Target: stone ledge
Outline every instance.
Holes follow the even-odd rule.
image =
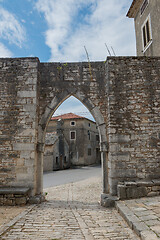
[[[18,195],[27,195],[30,189],[28,188],[13,187],[7,187],[9,188],[4,187],[0,187],[0,195],[7,195],[11,194]]]
[[[142,180],[126,182],[119,182],[117,186],[117,189],[118,197],[120,200],[131,199],[139,198],[143,197],[147,197],[156,196],[160,195],[160,179],[155,179],[153,180]]]
[[[18,205],[26,205],[28,201],[29,197],[29,193],[30,189],[29,188],[13,187],[0,187],[0,203],[1,207],[3,205],[13,206]]]

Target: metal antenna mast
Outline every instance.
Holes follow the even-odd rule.
[[[115,52],[112,46],[111,47],[111,48],[113,52],[114,56],[116,56]]]
[[[105,45],[110,56],[111,56],[111,53],[106,43],[105,44]]]

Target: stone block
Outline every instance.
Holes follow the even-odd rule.
[[[105,123],[104,119],[98,107],[94,107],[91,111],[91,113],[94,117],[96,121],[96,122],[99,126],[105,124]]]
[[[45,201],[45,197],[42,193],[42,195],[38,195],[30,197],[28,201],[30,204],[40,204],[40,203]]]
[[[36,91],[18,91],[17,94],[18,97],[25,98],[32,98],[36,97],[37,94]]]
[[[13,206],[14,204],[13,200],[11,199],[10,199],[4,197],[3,205],[4,203],[4,205]]]
[[[119,199],[122,200],[127,199],[126,191],[126,187],[123,185],[118,185],[117,188],[117,194]]]
[[[33,143],[13,143],[13,150],[18,151],[26,151],[30,150],[31,151],[35,150],[35,144]]]
[[[149,187],[153,186],[153,182],[152,181],[142,180],[140,181],[136,181],[137,186],[144,186]]]
[[[153,185],[159,185],[160,187],[160,179],[154,179],[151,181],[155,184]]]
[[[109,142],[113,143],[117,143],[121,144],[122,143],[126,143],[130,142],[130,138],[131,140],[130,135],[122,135],[118,134],[120,135],[116,134],[111,134],[113,135],[109,135]]]
[[[19,197],[15,199],[15,204],[18,205],[26,205],[27,201],[27,198],[25,197]]]
[[[157,236],[153,231],[149,230],[142,230],[140,234],[140,236],[142,240],[159,240],[159,236],[158,238]]]
[[[131,199],[144,197],[147,196],[148,193],[146,187],[128,187],[126,190],[127,195],[127,199]]]
[[[152,186],[152,190],[153,192],[156,191],[160,191],[160,186]]]
[[[119,200],[118,199],[117,196],[113,196],[108,194],[101,194],[101,206],[108,208],[115,207],[115,201]]]
[[[147,194],[148,197],[152,197],[160,195],[160,192],[154,192],[152,191]]]

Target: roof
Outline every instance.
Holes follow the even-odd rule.
[[[133,0],[133,1],[127,14],[127,17],[132,18],[134,18],[136,14],[144,0]]]
[[[72,120],[77,119],[85,119],[91,122],[95,123],[95,122],[89,119],[82,116],[77,115],[72,113],[69,113],[65,114],[53,117],[50,119],[54,121],[54,120],[65,119],[63,120],[74,119]]]
[[[65,114],[57,116],[51,118],[51,120],[65,119],[86,119],[83,117],[72,113],[68,113],[66,114]]]

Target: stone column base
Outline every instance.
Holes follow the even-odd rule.
[[[108,208],[113,207],[115,207],[115,201],[118,201],[119,200],[117,196],[113,196],[109,194],[102,193],[101,196],[101,206]]]
[[[45,197],[44,194],[39,194],[41,195],[37,195],[29,197],[28,203],[31,204],[39,204],[45,201]]]

